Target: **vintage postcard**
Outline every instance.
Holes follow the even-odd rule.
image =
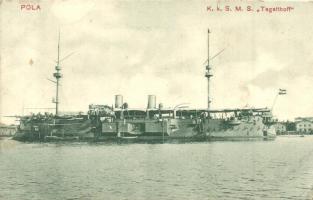
[[[121,200],[210,199],[276,199],[313,200],[313,31],[313,1],[255,0],[0,0],[0,200],[41,199]]]

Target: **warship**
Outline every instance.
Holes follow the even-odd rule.
[[[185,104],[180,104],[172,108],[165,108],[162,103],[157,104],[155,95],[148,95],[147,107],[140,109],[134,109],[129,107],[127,102],[123,102],[123,95],[115,95],[115,99],[114,106],[104,105],[95,105],[91,104],[86,114],[81,113],[77,115],[60,115],[58,107],[59,103],[59,82],[62,77],[59,59],[59,51],[60,37],[59,35],[57,65],[53,74],[56,86],[55,107],[55,114],[35,114],[24,116],[18,116],[19,120],[18,131],[13,139],[20,140],[40,141],[63,140],[82,140],[105,141],[115,140],[124,141],[166,141],[170,140],[197,141],[220,140],[239,140],[262,139],[275,139],[276,135],[272,113],[272,109],[264,108],[211,109],[210,84],[211,75],[210,54],[210,32],[208,29],[208,57],[206,62],[205,77],[207,80],[207,108],[203,109],[188,108]]]

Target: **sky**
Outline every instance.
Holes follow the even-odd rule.
[[[114,95],[122,94],[131,108],[145,108],[147,104],[147,95],[153,94],[157,96],[157,103],[163,103],[165,107],[173,107],[181,103],[185,103],[194,108],[207,108],[207,81],[204,76],[208,45],[207,29],[210,29],[210,52],[211,56],[225,49],[219,56],[211,60],[213,77],[211,81],[211,107],[215,109],[253,107],[271,107],[279,88],[287,89],[287,95],[279,96],[272,112],[280,120],[291,120],[296,117],[313,116],[313,43],[311,19],[313,18],[313,3],[304,1],[200,0],[122,0],[92,0],[88,1],[58,0],[45,1],[35,0],[1,0],[0,11],[0,90],[0,106],[1,122],[7,122],[13,119],[4,116],[25,114],[31,110],[24,108],[53,108],[52,99],[55,94],[55,85],[46,79],[52,79],[57,55],[58,34],[60,29],[60,49],[61,58],[72,53],[70,57],[61,62],[63,77],[61,81],[60,111],[88,111],[88,104],[114,104]],[[233,6],[269,7],[288,6],[295,8],[290,12],[207,12],[207,6]],[[25,4],[33,5],[34,9],[39,5],[41,10],[32,10],[20,9]]]

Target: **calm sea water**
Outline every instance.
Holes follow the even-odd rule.
[[[274,141],[219,142],[174,144],[113,144],[65,143],[61,144],[45,143],[22,143],[6,139],[0,141],[0,200],[41,199],[47,200],[54,199],[119,199],[159,199],[180,199],[302,199],[313,199],[313,137],[306,137],[279,137]]]

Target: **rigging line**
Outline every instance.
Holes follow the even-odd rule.
[[[271,110],[273,113],[273,109],[276,103],[277,99],[279,95],[279,93],[277,93],[274,99],[273,103],[271,107]]]
[[[61,62],[65,60],[74,54],[76,52],[72,52],[70,53],[61,59],[60,60],[59,62]]]
[[[223,52],[226,48],[223,49],[216,54],[212,57],[208,59],[206,59],[206,61],[202,64],[206,64],[209,60],[212,60]]]
[[[66,95],[65,95],[64,91],[62,87],[60,87],[60,91],[61,95],[63,98],[62,97],[63,101],[63,110],[66,106],[67,108],[69,104],[69,102]],[[64,109],[63,111],[65,111]]]

